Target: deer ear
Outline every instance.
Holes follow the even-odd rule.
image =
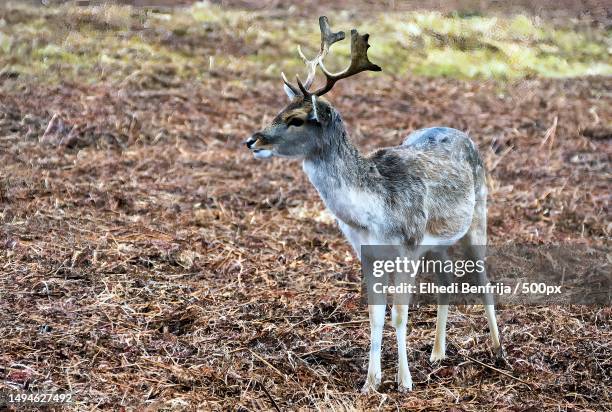
[[[284,73],[281,72],[281,76],[283,80],[283,86],[284,90],[288,97],[290,101],[294,101],[292,100],[299,94],[299,90],[288,81]]]
[[[286,84],[283,85],[284,90],[288,97],[291,102],[296,96],[297,96],[295,92]]]
[[[312,111],[309,113],[308,118],[310,120],[314,120],[318,122],[320,122],[319,114],[318,111],[317,106],[316,95],[312,94],[311,97],[312,107]]]

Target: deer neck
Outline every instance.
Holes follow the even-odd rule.
[[[303,165],[304,170],[326,205],[335,216],[349,225],[362,227],[364,222],[356,221],[354,214],[350,211],[355,205],[355,193],[367,192],[371,186],[368,181],[369,175],[369,165],[367,161],[349,139],[344,127],[340,124],[328,132],[324,144],[315,154],[305,159]]]
[[[362,184],[363,174],[358,173],[363,167],[365,160],[358,150],[349,139],[345,129],[341,124],[337,127],[333,128],[327,132],[322,140],[323,142],[320,148],[312,155],[306,158],[303,165],[305,171],[314,186],[320,191],[326,191],[327,188],[336,188],[340,185],[347,186],[359,186]]]

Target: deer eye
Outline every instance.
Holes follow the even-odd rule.
[[[293,117],[295,118],[290,119],[288,123],[288,126],[294,126],[298,127],[303,125],[304,124],[304,120],[298,117]]]

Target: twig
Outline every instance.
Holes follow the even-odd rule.
[[[263,382],[258,381],[259,384],[261,388],[271,402],[273,406],[276,410],[277,412],[281,412],[281,410],[277,404],[274,399],[268,391],[263,383]]]
[[[503,159],[504,157],[514,150],[514,146],[509,146],[503,150],[488,169],[489,173],[491,173],[498,165]]]
[[[270,363],[262,357],[250,349],[248,349],[251,354],[252,354],[265,364],[267,366],[273,370],[278,374],[285,379],[286,379],[286,375],[284,374]]]
[[[558,116],[554,116],[553,123],[551,127],[547,130],[543,139],[541,143],[540,142],[540,147],[542,147],[550,138],[549,148],[549,152],[552,148],[552,144],[553,145],[556,134],[557,127],[558,121]]]
[[[320,325],[325,327],[334,326],[338,326],[360,324],[369,322],[369,319],[363,319],[361,320],[349,321],[345,322],[331,323],[327,323]]]
[[[469,360],[477,363],[485,367],[511,378],[524,384],[531,389],[531,385],[527,382],[517,377],[516,377],[509,373],[482,362],[467,355],[463,354],[460,354],[464,357]]]

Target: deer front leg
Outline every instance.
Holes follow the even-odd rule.
[[[412,380],[408,364],[406,342],[406,335],[408,315],[408,305],[401,305],[395,304],[392,308],[392,322],[396,332],[398,355],[398,369],[397,376],[398,390],[402,392],[412,391]]]
[[[368,307],[370,324],[371,331],[368,372],[365,383],[362,389],[362,393],[368,393],[371,389],[375,390],[381,381],[381,356],[382,338],[386,306],[387,305],[369,305]]]
[[[437,362],[442,361],[446,357],[445,353],[446,345],[446,326],[448,315],[449,306],[446,304],[442,304],[438,302],[437,310],[437,314],[435,336],[433,348],[430,358],[430,362]]]

